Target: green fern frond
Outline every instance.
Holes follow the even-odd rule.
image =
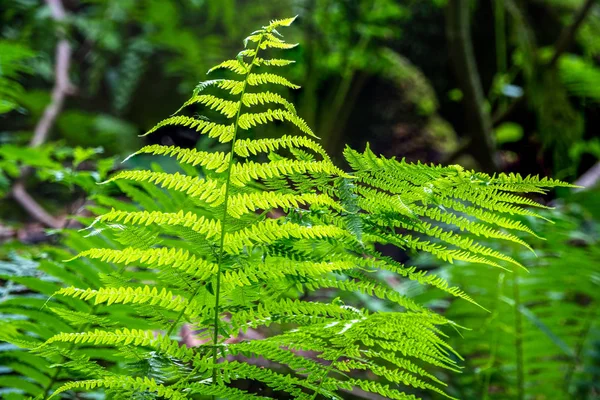
[[[250,161],[243,163],[233,164],[231,171],[231,175],[232,183],[238,186],[244,186],[249,182],[253,180],[266,179],[271,179],[284,176],[296,174],[315,174],[320,173],[335,176],[350,177],[346,173],[339,169],[328,160],[320,161],[279,160],[266,163],[257,163]]]
[[[296,20],[297,16],[294,17],[281,19],[277,19],[270,21],[269,25],[263,28],[267,31],[270,32],[279,27],[288,27]]]
[[[286,110],[275,109],[260,113],[246,113],[239,116],[239,124],[240,128],[247,130],[255,126],[268,123],[275,120],[291,122],[303,132],[313,137],[318,138],[312,131],[305,121],[294,113]]]
[[[290,149],[303,147],[309,149],[322,156],[324,159],[329,160],[329,157],[321,146],[316,142],[309,138],[298,136],[291,136],[285,135],[279,138],[257,139],[258,140],[244,139],[237,140],[234,149],[235,153],[242,157],[249,157],[251,154],[256,155],[259,153],[265,153],[274,152],[280,149]]]
[[[197,199],[217,206],[223,202],[223,198],[224,186],[217,180],[204,179],[176,173],[172,174],[169,173],[140,170],[138,171],[121,171],[103,183],[114,182],[120,180],[129,180],[139,182],[144,182],[157,184],[166,189],[170,189],[182,192]]]
[[[144,211],[133,212],[123,211],[118,211],[114,209],[96,218],[90,227],[94,226],[97,222],[116,222],[126,224],[134,224],[146,226],[153,224],[168,227],[178,226],[188,228],[200,234],[205,235],[207,239],[215,238],[221,233],[221,226],[220,221],[201,216],[191,212],[184,213],[182,210],[177,213],[165,213],[157,211],[150,212]]]
[[[191,98],[183,104],[183,105],[176,113],[180,111],[184,108],[194,104],[201,104],[205,106],[222,114],[228,118],[232,118],[236,115],[238,111],[240,106],[239,102],[236,102],[222,99],[218,97],[211,95],[196,95]],[[188,127],[193,128],[193,125]]]
[[[270,73],[266,73],[252,74],[252,73],[247,76],[247,81],[248,85],[252,86],[256,86],[268,84],[274,84],[294,89],[298,89],[301,87],[294,84],[285,78],[275,74]],[[231,94],[236,94],[235,92]]]
[[[186,384],[185,390],[191,394],[197,394],[205,396],[212,396],[217,398],[221,398],[233,400],[262,400],[273,399],[270,397],[265,397],[257,395],[253,393],[249,393],[239,389],[225,386],[215,385],[211,385],[208,383],[196,383]]]
[[[489,237],[531,248],[517,233],[534,233],[518,216],[543,217],[529,208],[544,208],[543,204],[522,193],[542,194],[564,182],[512,175],[491,176],[454,166],[418,165],[377,156],[368,149],[361,153],[348,149],[344,153],[351,172],[336,167],[294,105],[283,96],[265,89],[271,85],[294,89],[299,87],[284,77],[268,71],[288,65],[293,61],[263,55],[262,51],[292,48],[276,30],[293,22],[294,18],[274,21],[249,35],[237,56],[208,70],[235,77],[201,82],[177,114],[193,104],[206,111],[195,116],[175,115],[160,122],[145,134],[170,126],[194,130],[221,144],[218,151],[185,149],[174,146],[148,145],[133,154],[171,156],[185,173],[164,171],[158,164],[149,169],[116,172],[107,182],[112,182],[131,202],[99,195],[94,210],[102,212],[90,225],[92,233],[83,240],[71,238],[72,253],[77,255],[63,268],[52,268],[64,284],[21,277],[10,278],[48,295],[56,292],[50,306],[60,318],[42,309],[43,298],[10,299],[0,302],[0,311],[26,316],[10,322],[10,341],[37,348],[35,356],[59,365],[56,375],[46,371],[30,394],[100,389],[117,398],[141,396],[179,399],[208,396],[233,399],[263,398],[234,387],[243,380],[291,398],[312,400],[318,397],[338,399],[357,389],[396,399],[416,399],[414,388],[447,396],[434,368],[458,373],[460,356],[449,345],[444,330],[460,326],[446,316],[430,310],[400,284],[426,285],[471,304],[478,304],[474,298],[449,282],[445,277],[399,263],[376,252],[377,245],[391,245],[406,252],[423,253],[450,262],[480,263],[502,268],[505,263],[521,266],[517,259],[482,240]],[[254,130],[278,121],[287,121],[299,129],[298,135],[254,139]],[[70,280],[68,272],[78,268],[90,277]],[[68,371],[83,381],[64,384]],[[259,357],[269,362],[267,369],[251,363]],[[253,340],[249,330],[259,330],[263,340]],[[35,318],[49,330],[36,329]]]
[[[342,307],[338,305],[324,303],[300,301],[288,299],[284,299],[274,302],[264,302],[259,304],[256,308],[232,312],[231,319],[231,324],[244,330],[251,327],[266,326],[276,322],[291,321],[302,324],[302,323],[311,325],[315,323],[331,321],[331,319],[350,320],[363,317],[363,311],[349,307]]]
[[[101,288],[97,290],[89,289],[82,289],[71,287],[61,289],[55,294],[78,298],[85,300],[94,299],[94,304],[106,303],[110,305],[114,303],[120,303],[125,304],[129,303],[136,304],[147,304],[164,308],[173,311],[179,311],[184,310],[191,305],[183,296],[174,296],[172,292],[163,289],[159,291],[155,287],[143,286],[134,289],[130,287],[110,288]]]
[[[231,141],[233,137],[233,133],[234,125],[225,125],[201,119],[197,119],[192,117],[182,116],[173,116],[160,122],[141,136],[145,136],[150,134],[165,126],[180,126],[194,129],[201,134],[205,134],[212,138],[216,138],[219,142],[226,143]]]
[[[133,329],[123,329],[112,331],[95,330],[89,332],[67,333],[61,333],[52,337],[45,342],[41,347],[46,347],[56,342],[83,344],[87,344],[99,346],[122,346],[151,347],[164,354],[185,361],[189,361],[195,358],[196,354],[193,349],[184,346],[180,346],[178,342],[166,336],[158,335],[152,331],[145,331]]]
[[[407,310],[418,312],[422,312],[429,313],[424,307],[418,304],[411,299],[401,295],[397,292],[381,285],[369,282],[348,280],[315,279],[307,282],[307,287],[313,290],[317,290],[321,288],[334,288],[343,291],[354,292],[358,292],[382,299],[390,300],[400,306]],[[431,313],[430,316],[432,321],[442,324],[448,322],[445,318],[436,314]]]
[[[237,74],[243,75],[248,71],[248,67],[242,60],[237,59],[235,60],[227,60],[215,66],[208,70],[207,75],[214,71],[218,69],[227,69]]]
[[[295,115],[296,114],[296,110],[293,104],[286,100],[285,98],[278,94],[267,91],[268,92],[252,93],[245,93],[242,99],[242,103],[247,107],[250,107],[258,105],[264,105],[272,103],[277,104],[283,105],[286,109],[288,111]]]
[[[74,326],[97,325],[102,327],[106,327],[114,325],[115,323],[110,321],[108,318],[95,315],[92,315],[88,313],[80,312],[75,311],[64,308],[54,307],[50,307],[51,310],[60,317]]]
[[[124,162],[136,155],[143,154],[164,155],[174,157],[179,161],[194,166],[200,166],[216,172],[224,172],[229,161],[230,154],[226,154],[221,152],[206,152],[193,149],[186,149],[175,146],[149,145],[142,148],[125,159]]]
[[[166,267],[179,270],[198,279],[207,279],[216,273],[216,265],[192,254],[187,250],[183,249],[169,248],[164,247],[155,249],[145,249],[127,248],[122,250],[118,250],[97,248],[84,251],[78,254],[76,257],[85,257],[115,263],[122,263],[126,265],[133,263],[140,263],[155,267],[162,268]]]
[[[293,223],[280,223],[279,221],[271,219],[266,219],[245,229],[231,233],[226,234],[224,244],[228,252],[234,253],[239,252],[242,248],[273,243],[278,240],[291,238],[298,239],[312,239],[339,238],[347,235],[346,231],[335,226],[318,225],[309,227],[300,225]]]
[[[188,398],[184,393],[158,383],[152,378],[131,377],[126,375],[109,376],[104,378],[71,382],[65,384],[55,391],[49,398],[49,400],[64,392],[79,389],[91,390],[97,388],[103,388],[132,393],[145,392],[152,392],[166,399],[180,400],[184,400]]]
[[[297,44],[292,44],[271,40],[264,40],[260,45],[260,49],[264,50],[268,48],[283,49],[291,49],[297,46]]]
[[[282,67],[287,66],[295,62],[295,61],[291,60],[281,59],[265,59],[259,58],[257,57],[254,62],[254,65],[259,66],[263,65],[264,66],[269,66]]]
[[[242,194],[230,196],[228,213],[235,218],[239,218],[245,214],[254,212],[257,210],[269,210],[282,207],[286,209],[297,208],[303,205],[320,206],[329,207],[340,211],[342,208],[336,201],[329,196],[324,194],[314,194],[310,193],[302,194],[279,194],[272,192],[259,192],[257,193]]]

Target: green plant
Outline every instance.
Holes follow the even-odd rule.
[[[166,155],[178,160],[182,173],[151,169],[120,172],[108,179],[135,202],[125,203],[104,195],[97,197],[99,215],[89,227],[94,238],[107,237],[106,245],[81,251],[72,262],[101,264],[101,275],[88,277],[94,285],[63,279],[68,286],[57,290],[48,305],[62,304],[57,316],[69,323],[53,337],[31,322],[14,324],[4,339],[43,356],[56,365],[52,373],[30,378],[29,393],[48,398],[72,391],[103,389],[116,398],[137,397],[180,399],[207,396],[226,398],[340,398],[355,388],[396,399],[410,399],[425,390],[444,395],[443,384],[432,372],[435,367],[457,372],[459,356],[445,343],[443,328],[457,325],[378,280],[378,270],[433,287],[475,304],[467,294],[438,277],[404,265],[376,251],[375,244],[389,244],[406,250],[426,252],[445,261],[461,260],[500,267],[506,263],[521,267],[516,260],[480,243],[471,236],[492,238],[528,245],[511,231],[533,232],[511,215],[539,216],[524,206],[544,206],[514,192],[544,193],[548,188],[570,185],[554,180],[503,174],[493,177],[454,166],[446,167],[407,163],[347,149],[344,154],[352,170],[349,174],[333,164],[293,105],[277,92],[253,90],[269,83],[281,89],[298,87],[279,75],[254,70],[289,65],[289,60],[261,58],[263,50],[293,48],[280,37],[277,28],[291,25],[293,19],[276,20],[245,38],[245,49],[234,59],[223,62],[209,71],[224,69],[233,78],[202,81],[181,110],[156,125],[149,133],[168,125],[188,127],[229,147],[227,151],[201,151],[173,146],[149,145],[134,154]],[[276,121],[289,122],[306,135],[259,139],[243,138],[257,126]],[[377,311],[331,296],[331,291],[359,293],[385,302],[394,312]],[[196,105],[203,105],[207,114],[196,118],[178,114],[182,109]],[[28,353],[14,352],[13,357],[25,359]],[[469,234],[453,232],[452,225]]]
[[[0,115],[11,111],[19,106],[20,99],[24,92],[24,89],[18,81],[21,75],[31,73],[32,69],[26,62],[36,54],[33,51],[22,43],[13,42],[0,39]]]
[[[598,249],[597,223],[577,204],[560,205],[556,210],[546,211],[543,215],[554,220],[555,224],[536,225],[536,221],[530,221],[547,240],[535,239],[536,255],[519,247],[503,245],[503,250],[528,266],[528,272],[512,272],[464,265],[443,267],[438,273],[473,295],[489,312],[471,306],[463,302],[451,302],[445,315],[459,324],[474,328],[464,333],[464,338],[451,342],[468,361],[461,377],[456,377],[454,387],[461,398],[502,399],[549,398],[556,399],[593,399],[597,388],[593,363],[599,359],[593,347],[598,340],[597,323],[600,300],[600,253]]]

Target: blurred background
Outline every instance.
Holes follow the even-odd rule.
[[[547,215],[558,224],[539,226],[540,236],[556,238],[552,245],[540,241],[537,259],[529,251],[513,250],[526,265],[541,265],[548,282],[531,275],[516,277],[478,267],[451,268],[405,254],[394,256],[445,275],[452,282],[462,285],[492,313],[465,310],[434,293],[411,292],[417,289],[397,283],[398,290],[416,296],[474,330],[451,341],[467,357],[463,378],[448,377],[451,393],[464,398],[524,398],[526,391],[545,384],[549,393],[527,399],[598,398],[600,375],[600,334],[596,325],[600,295],[600,259],[598,237],[600,163],[600,2],[593,0],[93,0],[0,0],[0,209],[1,273],[14,273],[40,256],[33,248],[61,242],[50,230],[71,226],[66,216],[82,212],[102,190],[98,183],[128,155],[146,142],[205,148],[209,145],[186,129],[164,129],[143,139],[139,135],[179,108],[211,66],[238,53],[245,35],[272,19],[299,15],[296,23],[285,32],[287,41],[301,44],[286,55],[297,61],[285,75],[303,88],[290,94],[300,114],[321,138],[324,145],[338,161],[345,145],[362,150],[368,142],[375,153],[426,163],[460,164],[470,169],[550,176],[586,186],[585,190],[552,193],[552,204],[558,208]],[[530,328],[532,371],[524,368],[525,325]],[[574,320],[557,318],[546,311],[561,304],[575,307],[563,311]],[[563,375],[541,375],[537,360],[545,354],[549,371],[563,371]],[[263,129],[255,135],[276,135]],[[159,162],[139,157],[134,162]],[[515,351],[515,334],[521,340]],[[545,307],[536,315],[536,304]]]
[[[280,0],[276,1],[204,0],[55,0],[46,2],[31,0],[0,0],[0,187],[7,205],[0,210],[6,219],[26,219],[9,195],[15,178],[21,175],[12,166],[42,155],[67,159],[74,149],[122,158],[147,140],[188,146],[202,146],[194,132],[164,129],[146,140],[137,137],[179,107],[211,66],[238,53],[245,35],[271,19],[298,14],[298,20],[285,39],[301,43],[288,56],[298,61],[287,75],[303,88],[291,94],[299,111],[333,155],[339,155],[346,144],[361,150],[368,141],[375,152],[412,161],[453,163],[490,172],[503,171],[549,175],[559,179],[575,180],[592,167],[600,155],[600,6],[593,0],[413,0]],[[65,196],[53,186],[37,185],[31,191],[54,214],[64,213]],[[39,145],[40,149],[27,156],[21,151]],[[86,169],[85,160],[81,154],[76,167]],[[46,118],[53,93],[57,99]]]

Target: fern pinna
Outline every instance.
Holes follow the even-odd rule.
[[[115,397],[183,398],[344,398],[354,391],[371,392],[391,399],[414,399],[426,390],[448,398],[434,370],[458,371],[458,356],[445,341],[442,328],[456,324],[390,287],[380,276],[380,271],[439,289],[470,302],[476,301],[440,278],[381,255],[374,244],[390,244],[404,249],[426,252],[446,261],[461,260],[500,267],[520,265],[517,261],[476,241],[476,235],[527,244],[509,231],[530,229],[510,216],[516,214],[537,215],[524,206],[540,205],[513,192],[540,192],[563,183],[552,180],[501,175],[494,177],[457,168],[414,165],[378,157],[368,150],[361,154],[349,149],[344,153],[353,171],[348,174],[334,165],[294,106],[279,93],[262,90],[267,84],[282,89],[299,87],[269,70],[291,64],[287,59],[263,58],[264,51],[294,48],[276,30],[291,24],[294,19],[276,20],[245,38],[245,49],[235,58],[214,67],[235,77],[202,81],[181,110],[156,125],[149,133],[167,125],[187,127],[228,147],[229,151],[203,151],[151,144],[135,153],[168,156],[177,159],[184,173],[155,170],[120,171],[109,180],[145,209],[106,198],[102,204],[115,206],[98,216],[91,226],[92,234],[119,235],[126,248],[116,246],[88,249],[76,255],[77,260],[101,260],[113,266],[112,272],[102,275],[103,286],[90,288],[71,286],[59,289],[50,302],[68,299],[78,306],[81,300],[94,304],[93,312],[111,323],[90,322],[52,336],[33,351],[59,363],[62,370],[46,382],[42,397],[83,390],[103,390]],[[298,133],[275,138],[251,139],[247,132],[276,120],[296,126]],[[368,303],[344,301],[348,292],[382,300],[390,311],[373,310]],[[207,115],[191,117],[179,114],[191,106],[203,106]],[[137,313],[143,323],[122,322],[121,314]],[[74,368],[83,379],[66,381],[64,371]]]

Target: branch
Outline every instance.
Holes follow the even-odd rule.
[[[75,90],[69,79],[69,73],[72,50],[71,46],[65,35],[64,30],[61,26],[58,30],[59,39],[55,53],[55,81],[51,97],[51,101],[46,107],[34,130],[34,135],[29,143],[30,147],[38,147],[46,141],[53,126],[63,107],[66,96],[73,94]],[[50,214],[29,195],[24,186],[24,181],[31,172],[31,168],[22,168],[20,177],[13,185],[11,193],[13,198],[34,218],[49,227],[57,229],[61,227],[62,223]],[[60,0],[45,0],[51,11],[53,21],[62,24],[66,19],[66,13]]]
[[[550,66],[554,66],[560,57],[569,47],[574,38],[577,31],[589,13],[596,0],[586,0],[585,2],[576,12],[571,23],[563,29],[555,45],[555,51],[553,56],[548,65]]]
[[[51,215],[45,210],[29,195],[24,186],[23,182],[17,180],[12,187],[12,195],[17,202],[34,218],[45,225],[54,229],[58,229],[63,226],[63,222]]]
[[[66,38],[64,30],[62,28],[58,30],[59,39],[55,53],[55,84],[52,91],[52,98],[50,104],[47,105],[41,118],[35,128],[33,137],[30,142],[30,147],[35,147],[39,146],[45,142],[59,114],[63,107],[66,96],[74,93],[74,89],[69,79],[69,73],[72,50],[70,43]],[[66,18],[66,13],[60,0],[46,0],[52,14],[52,18],[58,23],[63,23]]]
[[[574,38],[577,31],[589,13],[596,0],[587,0],[575,13],[572,22],[562,30],[557,41],[554,46],[555,50],[551,59],[548,63],[547,66],[551,68],[555,66],[562,54],[568,49]],[[525,96],[523,96],[513,101],[503,112],[494,116],[493,122],[493,126],[496,126],[503,122],[505,122],[523,101]]]

